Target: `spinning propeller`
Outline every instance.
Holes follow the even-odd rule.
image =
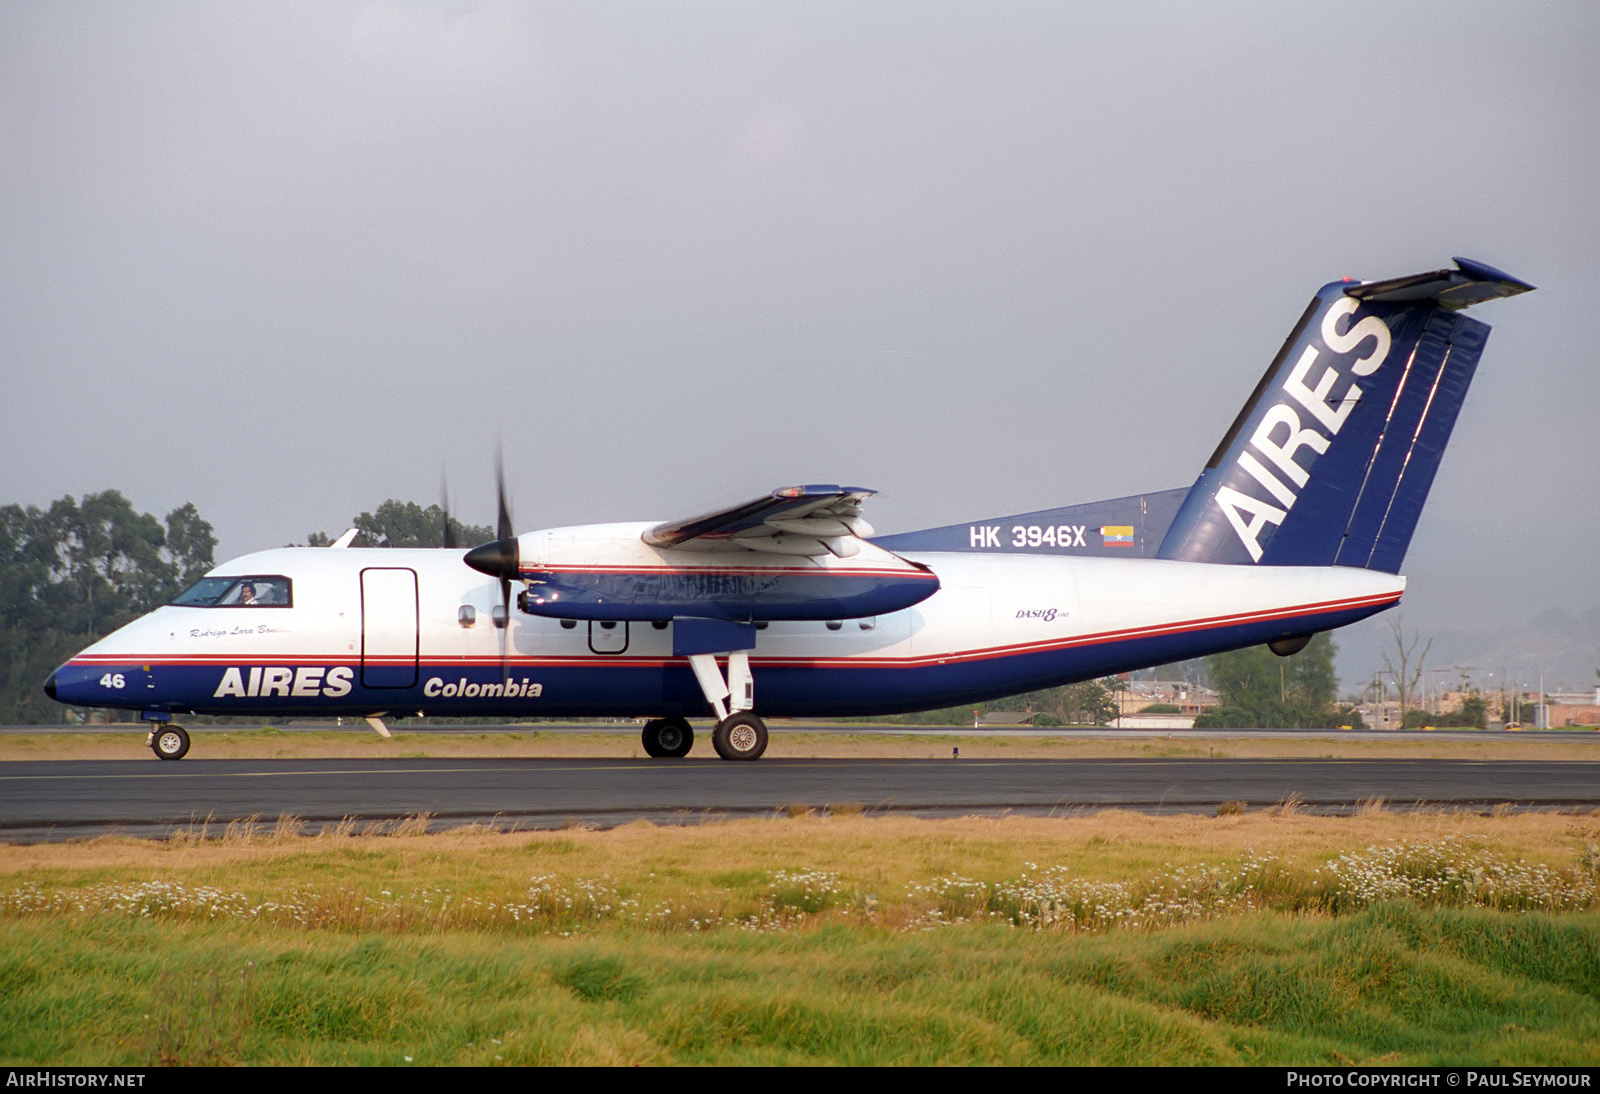
[[[468,566],[486,575],[498,578],[501,592],[500,616],[499,620],[502,675],[508,679],[507,639],[506,634],[509,628],[509,607],[512,581],[519,573],[520,555],[519,544],[514,531],[506,489],[502,453],[496,452],[496,468],[498,512],[496,533],[498,537],[496,541],[479,546],[467,552],[463,560]],[[446,547],[453,546],[447,529]],[[448,512],[446,518],[448,529]]]
[[[451,519],[447,481],[441,472],[441,507],[443,514],[442,547],[446,549],[456,549],[457,545]]]

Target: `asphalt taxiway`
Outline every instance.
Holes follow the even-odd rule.
[[[1587,809],[1600,808],[1600,763],[1436,760],[1226,759],[1019,759],[1015,760],[767,759],[754,763],[725,763],[712,758],[671,761],[544,759],[206,760],[165,763],[153,759],[122,761],[25,761],[0,764],[0,841],[81,838],[111,831],[160,836],[175,829],[251,819],[270,824],[283,815],[297,817],[312,829],[349,818],[372,822],[428,813],[436,826],[486,822],[504,827],[541,828],[577,823],[611,826],[640,818],[681,823],[724,816],[769,814],[799,805],[838,806],[932,816],[1017,813],[1046,814],[1112,808],[1159,812],[1213,812],[1221,802],[1241,801],[1254,808],[1290,801],[1309,811],[1342,813],[1379,799],[1388,807]]]

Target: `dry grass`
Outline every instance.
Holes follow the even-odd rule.
[[[346,825],[315,836],[287,837],[293,818],[226,834],[211,825],[210,840],[184,833],[162,841],[108,835],[87,841],[0,846],[0,876],[192,876],[195,881],[224,882],[242,866],[280,869],[290,878],[306,863],[372,861],[384,871],[446,873],[465,878],[523,880],[533,864],[543,873],[631,879],[641,885],[653,875],[681,878],[751,870],[812,869],[899,884],[949,872],[1010,874],[1029,862],[1068,863],[1078,870],[1105,876],[1246,854],[1270,854],[1294,860],[1324,859],[1359,846],[1463,838],[1486,840],[1503,854],[1547,861],[1571,861],[1600,844],[1600,811],[1581,814],[1519,813],[1491,816],[1465,812],[1397,813],[1369,810],[1341,817],[1262,811],[1219,816],[1189,815],[1157,816],[1118,811],[1055,818],[1022,816],[926,819],[904,816],[813,812],[688,826],[658,826],[642,820],[612,829],[504,832],[467,828],[428,833],[425,816],[373,826]]]
[[[1301,812],[1303,804],[1302,796],[1298,792],[1292,791],[1271,808],[1270,812],[1277,816],[1294,816]]]

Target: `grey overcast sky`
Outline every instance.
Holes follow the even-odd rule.
[[[114,487],[157,515],[191,500],[218,529],[220,558],[331,532],[388,497],[435,501],[444,467],[459,516],[491,523],[493,447],[502,438],[520,527],[683,516],[794,482],[841,481],[882,490],[868,516],[890,532],[1190,483],[1316,287],[1339,276],[1379,278],[1436,268],[1466,254],[1539,285],[1539,292],[1474,309],[1496,329],[1408,560],[1407,626],[1475,628],[1549,609],[1600,612],[1600,372],[1592,321],[1600,172],[1600,4],[1578,3],[639,3],[95,2],[7,0],[0,4],[0,501],[34,504]]]

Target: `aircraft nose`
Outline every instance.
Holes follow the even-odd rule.
[[[56,679],[56,673],[52,672],[42,687],[46,695],[53,700],[56,699],[57,690]]]

